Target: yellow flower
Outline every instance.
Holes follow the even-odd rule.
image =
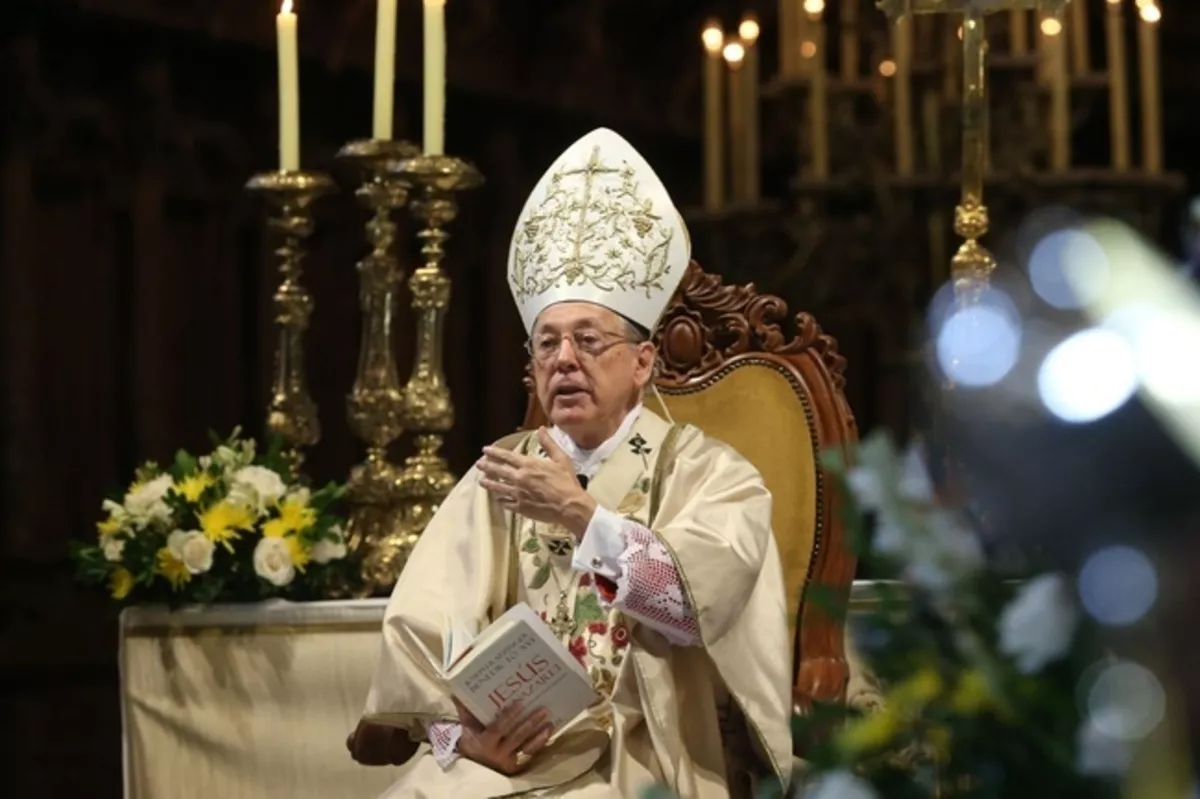
[[[975,670],[970,670],[963,675],[952,696],[951,702],[955,711],[964,715],[976,715],[986,708],[990,702],[990,693],[988,684],[982,672]]]
[[[157,571],[170,582],[174,590],[178,590],[191,579],[191,575],[183,561],[174,555],[168,547],[162,547],[157,554]]]
[[[263,527],[263,536],[268,537],[282,537],[290,533],[297,533],[315,524],[317,516],[316,511],[312,508],[307,506],[306,497],[293,495],[285,499],[279,506],[279,517],[267,521]]]
[[[121,529],[121,524],[120,520],[111,517],[97,523],[96,526],[101,537],[113,535]]]
[[[926,736],[928,744],[938,758],[944,758],[948,757],[950,751],[952,736],[949,728],[941,725],[931,726],[927,731]]]
[[[838,736],[838,741],[841,748],[850,753],[858,753],[885,747],[901,730],[901,720],[893,708],[886,706],[878,711],[847,725]]]
[[[209,539],[224,546],[227,550],[232,551],[232,541],[239,537],[239,530],[248,530],[253,527],[254,517],[249,509],[239,505],[234,505],[227,502],[219,502],[200,514],[199,521],[201,529]]]
[[[914,675],[898,685],[888,695],[888,705],[894,705],[903,712],[914,713],[927,704],[941,692],[943,686],[941,677],[937,670],[931,667],[923,667]]]
[[[201,472],[184,478],[175,483],[175,490],[189,502],[193,503],[198,501],[201,495],[214,484],[213,478],[206,472]]]
[[[134,587],[134,579],[132,574],[125,567],[117,567],[110,575],[110,587],[112,597],[117,600],[121,600],[127,597]]]
[[[293,564],[299,572],[304,572],[304,566],[310,561],[310,551],[303,541],[294,535],[286,535],[284,540],[289,550]]]

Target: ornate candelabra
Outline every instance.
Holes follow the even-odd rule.
[[[878,0],[877,5],[889,18],[898,23],[913,14],[960,14],[962,18],[962,54],[963,76],[962,109],[962,199],[955,209],[954,230],[964,240],[951,261],[951,275],[959,297],[970,298],[985,284],[996,267],[995,255],[978,242],[989,230],[989,214],[984,199],[984,184],[989,158],[988,148],[987,41],[984,16],[989,13],[1037,10],[1059,17],[1069,0]]]
[[[453,426],[454,409],[443,371],[443,325],[450,298],[451,282],[442,269],[445,241],[450,237],[445,228],[457,215],[456,193],[482,185],[483,177],[472,164],[457,158],[441,155],[421,155],[401,162],[392,173],[415,189],[410,208],[424,228],[417,234],[422,243],[423,264],[415,270],[409,281],[416,321],[416,350],[413,371],[403,391],[403,416],[406,427],[414,432],[415,453],[406,459],[397,487],[404,503],[403,535],[397,540],[392,560],[381,566],[380,576],[396,577],[408,552],[457,480],[440,454],[444,433]]]
[[[366,459],[351,470],[347,488],[352,508],[347,530],[349,546],[362,556],[362,575],[368,589],[393,582],[399,569],[396,561],[405,539],[399,482],[400,468],[389,459],[387,449],[403,431],[403,394],[394,355],[392,332],[396,308],[396,294],[404,273],[395,249],[397,227],[393,214],[407,203],[411,183],[395,173],[399,163],[420,153],[412,143],[388,140],[366,140],[349,143],[337,156],[354,167],[362,182],[355,195],[372,213],[366,225],[366,238],[372,249],[358,264],[362,326],[356,377],[346,405],[350,429],[366,446]]]
[[[246,189],[265,197],[269,205],[268,230],[283,240],[276,249],[282,278],[274,296],[279,337],[275,354],[271,398],[268,408],[267,428],[286,442],[288,456],[294,471],[298,471],[303,459],[302,448],[315,444],[320,439],[320,427],[316,406],[307,389],[303,344],[303,338],[313,307],[313,299],[301,281],[305,252],[302,243],[313,231],[311,207],[315,201],[335,188],[331,178],[321,173],[302,171],[277,171],[256,175],[248,183]]]

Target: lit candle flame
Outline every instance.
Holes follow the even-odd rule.
[[[1058,19],[1050,17],[1042,21],[1041,25],[1041,29],[1044,35],[1051,37],[1059,35],[1063,29],[1062,23]]]
[[[1157,5],[1152,3],[1147,3],[1139,7],[1139,14],[1142,20],[1148,23],[1158,23],[1161,19],[1161,11]]]
[[[741,21],[738,31],[741,38],[748,43],[754,43],[760,35],[760,27],[758,21],[751,17],[747,17]]]
[[[743,61],[745,54],[744,46],[739,42],[731,42],[725,45],[723,52],[724,58],[731,66],[739,64]]]
[[[718,23],[710,22],[703,32],[701,37],[703,45],[708,52],[715,54],[720,52],[724,43],[724,34]]]
[[[281,14],[289,14],[293,13],[293,0],[283,0],[281,10]]]

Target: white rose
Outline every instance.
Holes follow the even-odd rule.
[[[1035,673],[1048,663],[1060,659],[1069,651],[1078,621],[1078,612],[1064,578],[1058,574],[1044,574],[1022,585],[1014,599],[1003,609],[999,623],[1000,651],[1016,659],[1018,668],[1026,674]]]
[[[110,535],[102,538],[102,551],[107,561],[114,562],[120,562],[122,557],[125,546],[125,539]]]
[[[804,799],[878,799],[878,795],[871,785],[847,771],[837,771],[818,776],[816,780],[807,787],[803,795]]]
[[[182,555],[183,545],[190,533],[180,530],[174,530],[169,535],[167,539],[167,548],[172,555],[178,560],[183,560]]]
[[[286,484],[276,472],[261,466],[245,466],[235,471],[229,494],[229,502],[256,510],[261,515],[271,506],[278,502],[287,490]]]
[[[192,575],[202,574],[210,570],[213,564],[214,544],[209,538],[199,531],[191,531],[183,534],[182,539],[178,542],[179,558]]]
[[[274,537],[261,539],[254,550],[253,561],[256,574],[274,585],[282,587],[291,583],[295,575],[295,569],[287,543],[281,538]]]
[[[342,559],[346,556],[347,550],[343,533],[339,526],[335,525],[329,529],[329,534],[336,536],[337,540],[333,541],[323,538],[313,546],[311,553],[312,560],[319,564],[324,564],[334,560]]]
[[[166,494],[173,486],[173,478],[168,474],[162,474],[154,479],[138,486],[126,494],[124,502],[124,510],[138,528],[143,528],[153,522],[165,522],[170,520],[171,510],[164,500]]]

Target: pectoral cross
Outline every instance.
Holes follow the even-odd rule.
[[[555,636],[561,638],[570,634],[574,629],[574,624],[567,601],[568,592],[564,590],[560,592],[558,603],[554,615],[548,622],[548,627]]]
[[[963,18],[963,53],[964,57],[962,197],[955,214],[955,233],[966,239],[952,260],[951,271],[957,292],[979,287],[996,267],[995,257],[977,241],[988,232],[988,213],[983,196],[985,175],[988,158],[988,121],[985,18],[987,14],[1005,11],[1034,10],[1060,15],[1070,0],[877,0],[876,6],[894,21],[916,14],[961,14]]]

